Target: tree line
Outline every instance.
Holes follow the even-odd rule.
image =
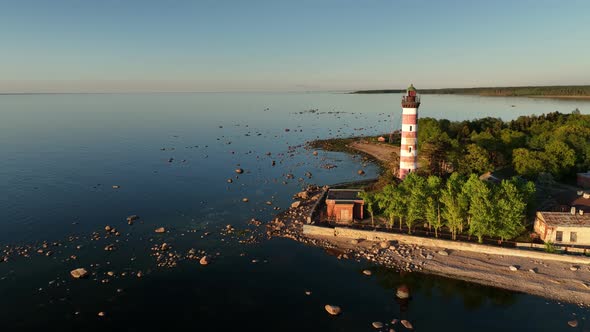
[[[449,94],[470,95],[493,96],[580,96],[590,96],[590,86],[586,85],[577,86],[531,86],[509,87],[486,87],[464,88],[419,89],[420,94]],[[405,93],[406,89],[383,89],[379,90],[364,90],[352,92],[359,94],[372,94],[395,93]]]
[[[455,240],[458,234],[466,232],[472,236],[476,236],[481,244],[483,237],[497,237],[503,240],[515,238],[525,230],[527,213],[534,199],[535,187],[533,183],[516,177],[496,183],[482,180],[474,173],[467,177],[455,171],[446,180],[436,175],[422,176],[416,173],[410,173],[402,182],[389,184],[379,191],[373,192],[363,192],[358,195],[363,199],[374,226],[374,216],[381,215],[385,217],[389,227],[393,227],[397,220],[401,231],[403,225],[407,226],[409,235],[419,222],[423,222],[438,235],[441,229],[446,228]]]
[[[423,175],[446,176],[454,171],[467,176],[472,173],[480,174],[502,168],[511,168],[518,175],[534,180],[541,174],[546,173],[557,179],[573,178],[577,172],[583,172],[590,169],[590,115],[584,115],[576,110],[569,114],[554,112],[542,115],[521,116],[514,120],[506,122],[498,118],[489,117],[473,120],[459,121],[439,120],[432,118],[419,118],[418,129],[419,161]]]

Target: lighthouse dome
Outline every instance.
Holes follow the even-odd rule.
[[[414,88],[413,84],[409,84],[411,85],[407,88],[407,91],[416,91],[415,86]]]

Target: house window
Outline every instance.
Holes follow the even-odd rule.
[[[412,147],[410,145],[409,150],[410,154],[412,151]]]
[[[571,232],[570,235],[570,242],[574,243],[577,242],[577,232]]]
[[[410,133],[412,130],[413,126],[410,126],[409,129]]]
[[[561,231],[557,231],[556,234],[556,242],[561,242],[563,239],[563,232]]]

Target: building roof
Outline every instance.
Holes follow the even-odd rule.
[[[576,210],[576,214],[572,214],[569,212],[537,212],[537,216],[547,224],[547,226],[554,227],[590,227],[590,214],[586,214],[580,215]]]
[[[361,189],[331,189],[328,191],[327,198],[325,198],[329,200],[344,201],[355,201],[361,200],[362,202],[362,199],[358,197],[358,193],[364,191]]]
[[[412,83],[407,89],[407,91],[416,91],[415,87],[414,87]]]

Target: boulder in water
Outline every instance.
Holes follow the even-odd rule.
[[[199,263],[202,265],[208,265],[209,263],[208,257],[207,256],[203,256],[200,260]]]
[[[409,321],[405,320],[401,320],[401,324],[406,328],[410,330],[414,329],[413,328],[413,326]]]
[[[384,327],[382,326],[384,326],[382,322],[376,321],[374,322],[372,322],[372,326],[376,329],[380,329]]]
[[[82,268],[79,268],[75,269],[70,272],[71,276],[77,279],[84,278],[88,275],[88,271],[86,269]]]
[[[325,309],[329,314],[334,315],[338,315],[341,313],[341,309],[339,306],[331,305],[327,304],[326,306],[325,304]]]

